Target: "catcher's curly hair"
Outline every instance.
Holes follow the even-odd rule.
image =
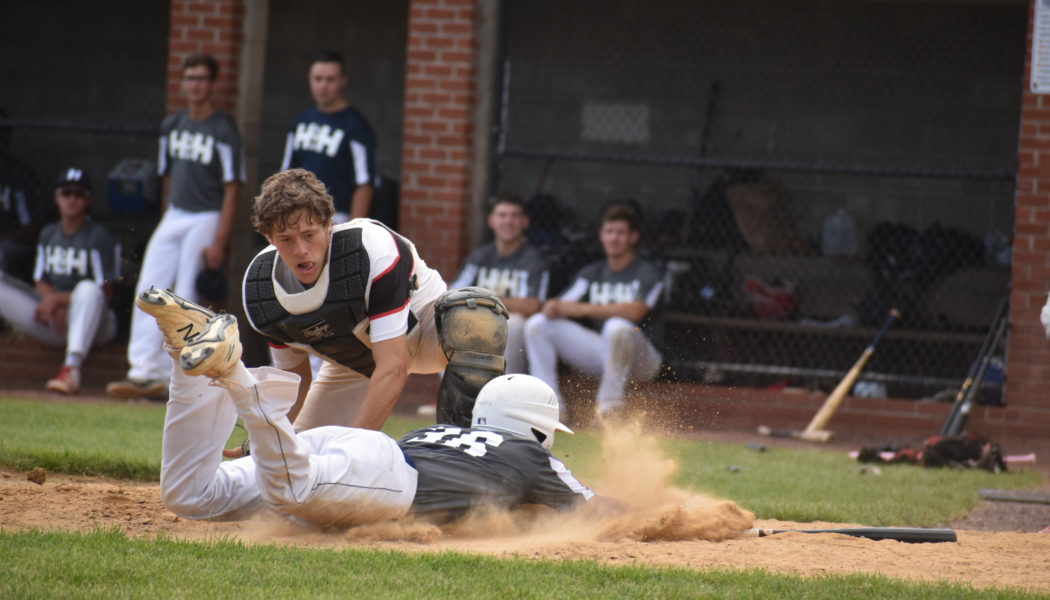
[[[251,224],[256,231],[266,236],[296,225],[300,219],[305,218],[321,223],[330,223],[334,212],[333,200],[325,186],[311,171],[296,168],[276,173],[265,180],[262,186],[260,194],[254,198],[251,219]]]

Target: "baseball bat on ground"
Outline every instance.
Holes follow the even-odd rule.
[[[857,528],[806,529],[751,529],[745,534],[749,537],[766,537],[777,534],[790,532],[801,533],[834,533],[875,540],[892,540],[909,543],[928,543],[957,542],[957,536],[955,530],[949,529],[876,527],[859,527]]]
[[[781,437],[787,436],[808,441],[827,442],[834,436],[833,432],[825,429],[827,424],[844,400],[875,352],[876,347],[896,320],[900,319],[901,313],[893,307],[883,325],[855,363],[835,388],[812,419],[806,429],[800,432],[772,430],[764,425],[757,428],[760,434]]]

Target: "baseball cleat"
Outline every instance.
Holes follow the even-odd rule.
[[[62,367],[57,375],[46,383],[46,389],[50,391],[55,391],[64,394],[74,394],[78,392],[80,388],[80,373],[78,368],[73,366],[66,365]]]
[[[106,387],[106,394],[113,398],[131,400],[143,398],[153,398],[160,399],[166,397],[168,390],[168,384],[167,380],[155,379],[127,379],[109,383]]]
[[[210,320],[201,334],[197,336],[182,349],[179,362],[183,371],[190,375],[203,375],[217,380],[222,379],[231,373],[239,362],[242,352],[237,321],[234,316],[227,314],[218,314]]]
[[[209,320],[217,314],[213,311],[183,298],[169,291],[151,287],[137,296],[135,302],[140,309],[154,317],[165,341],[165,347],[173,356],[177,356],[185,346],[203,331]]]

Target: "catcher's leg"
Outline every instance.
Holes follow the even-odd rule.
[[[446,292],[435,301],[435,322],[440,343],[448,362],[438,393],[437,406],[437,422],[465,427],[470,426],[474,401],[482,386],[490,380],[506,372],[504,354],[507,337],[507,310],[499,298],[487,290],[476,287],[467,287]]]

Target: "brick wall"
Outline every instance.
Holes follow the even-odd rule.
[[[452,278],[459,260],[469,250],[468,228],[473,152],[473,115],[477,102],[477,82],[476,61],[477,49],[476,8],[473,0],[413,0],[410,4],[404,109],[400,230],[415,242],[430,266],[437,268],[447,280]]]
[[[187,56],[194,53],[206,53],[215,57],[220,64],[220,71],[213,94],[216,106],[232,113],[236,103],[240,51],[243,39],[242,22],[244,11],[244,0],[218,0],[206,1],[172,0],[170,11],[169,51],[166,102],[166,114],[186,106],[181,91],[182,64]]]
[[[1050,165],[1050,94],[1032,94],[1029,83],[1034,5],[1032,0],[1030,7],[1029,31],[1023,90],[1021,125],[1018,153],[1018,170],[1015,204],[1016,213],[1014,234],[1006,399],[1009,409],[992,417],[991,422],[1005,430],[1023,430],[1050,439],[1050,405],[1047,401],[1047,392],[1050,385],[1050,343],[1046,339],[1039,318],[1050,283]]]
[[[57,373],[64,360],[64,348],[48,346],[29,338],[3,333],[0,337],[0,388],[13,389],[43,390],[46,381]],[[87,357],[81,370],[82,378],[82,387],[86,393],[102,391],[108,382],[123,379],[127,371],[126,346],[118,344],[108,344],[101,347],[93,348]]]

